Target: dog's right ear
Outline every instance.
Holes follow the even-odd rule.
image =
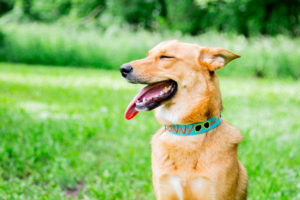
[[[200,62],[204,62],[208,68],[209,71],[214,71],[221,68],[227,64],[231,61],[235,59],[240,57],[240,56],[228,50],[220,48],[219,48],[203,47],[205,48],[201,48],[200,53],[200,58],[199,56]]]

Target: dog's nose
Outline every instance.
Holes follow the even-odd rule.
[[[121,73],[124,78],[130,73],[134,70],[133,69],[131,65],[127,64],[123,64],[120,68]]]

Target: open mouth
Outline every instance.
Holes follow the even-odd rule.
[[[141,90],[133,99],[128,106],[125,112],[125,118],[128,120],[132,119],[135,115],[137,115],[139,111],[148,111],[153,109],[157,107],[167,100],[168,100],[172,97],[173,97],[176,92],[177,88],[177,84],[175,81],[171,80],[168,80],[159,82],[151,84],[150,84]]]

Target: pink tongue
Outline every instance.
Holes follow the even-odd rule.
[[[162,90],[165,86],[167,86],[171,84],[171,82],[167,81],[159,83],[150,85],[149,85],[141,90],[133,99],[128,106],[125,112],[125,118],[128,120],[132,119],[134,117],[140,112],[135,109],[137,100],[141,98],[142,96],[153,95],[158,92]]]
[[[132,119],[134,117],[138,114],[138,112],[135,108],[136,104],[136,102],[140,96],[140,94],[137,94],[136,96],[130,103],[127,107],[125,113],[125,118],[128,120]]]
[[[140,112],[135,109],[137,100],[146,93],[150,90],[151,90],[152,86],[153,85],[150,85],[144,88],[135,96],[126,109],[125,114],[125,118],[128,120],[132,119],[134,117]]]

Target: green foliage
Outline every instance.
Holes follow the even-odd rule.
[[[151,30],[170,29],[193,35],[210,30],[223,31],[227,31],[240,34],[247,36],[253,36],[261,34],[266,35],[270,35],[285,34],[293,36],[299,36],[300,32],[300,0],[294,0],[285,1],[277,0],[187,0],[183,1],[165,0],[0,0],[0,15],[6,13],[11,10],[14,21],[27,21],[25,20],[44,22],[65,21],[61,19],[68,18],[70,23],[81,24],[87,24],[91,23],[97,27],[106,28],[115,24],[113,22],[105,27],[103,22],[108,15],[121,19],[121,25],[131,24],[131,26],[136,28],[143,27]]]
[[[0,0],[0,16],[1,16],[9,11],[13,9],[13,0]]]
[[[179,30],[183,32],[184,33],[189,33],[193,34],[197,33],[198,30],[199,32],[199,26],[200,22],[199,20],[200,14],[199,10],[196,5],[195,5],[193,0],[180,1],[166,0],[166,8],[168,13],[167,18],[167,20],[170,24],[171,29],[175,30]]]
[[[105,8],[106,1],[104,0],[65,0],[68,1],[71,6],[72,4],[72,11],[76,16],[77,17],[85,17],[91,15],[93,15],[93,17],[98,17],[100,14]]]
[[[160,14],[158,9],[157,0],[130,0],[132,1],[124,0],[110,0],[112,1],[107,1],[108,5],[108,8],[112,15],[119,16],[120,16],[128,23],[144,27],[145,28],[150,28],[155,19],[155,17],[159,15]]]
[[[241,55],[241,58],[233,62],[228,66],[231,70],[221,69],[220,73],[231,76],[237,75],[242,76],[275,77],[290,77],[296,79],[300,78],[300,61],[299,57],[300,53],[300,38],[293,39],[283,36],[278,36],[273,38],[263,37],[248,39],[242,36],[218,34],[211,32],[193,37],[167,32],[161,33],[150,33],[142,30],[134,32],[124,28],[123,29],[112,27],[104,31],[89,30],[87,31],[69,27],[49,26],[33,24],[21,25],[7,25],[3,26],[2,46],[0,52],[0,60],[12,62],[21,62],[33,64],[63,65],[84,66],[88,66],[107,69],[119,69],[120,65],[126,62],[144,57],[146,56],[146,52],[160,42],[169,39],[179,39],[183,41],[196,43],[202,46],[209,46],[226,48]]]
[[[143,43],[143,45],[138,46],[131,32],[124,32],[120,35],[119,30],[109,30],[106,32],[91,31],[87,32],[74,29],[68,29],[51,26],[32,25],[20,26],[11,26],[7,25],[5,29],[4,45],[1,57],[5,60],[12,62],[22,62],[34,64],[40,63],[43,64],[62,65],[85,66],[91,66],[108,69],[118,69],[123,62],[139,58],[141,58],[150,47],[148,43]],[[136,37],[141,41],[153,39],[153,36],[145,32],[141,32]]]
[[[23,0],[23,4],[22,5],[25,16],[26,15],[35,20],[43,21],[48,22],[56,20],[65,15],[69,13],[71,8],[71,2],[68,0]]]
[[[64,195],[67,188],[72,189],[81,181],[85,184],[79,195],[76,199],[103,199],[107,200],[130,199],[143,200],[154,199],[151,177],[150,140],[151,136],[160,126],[153,117],[153,113],[142,112],[132,120],[128,121],[124,119],[123,114],[127,105],[141,87],[137,85],[131,84],[122,79],[119,72],[92,69],[49,67],[5,64],[0,63],[0,72],[0,195],[2,199],[28,200],[69,199]],[[248,200],[261,199],[295,199],[299,197],[300,168],[300,140],[299,136],[300,125],[298,120],[300,109],[300,96],[299,92],[300,82],[242,78],[227,78],[221,77],[220,82],[223,98],[224,111],[222,117],[241,130],[244,138],[239,147],[239,158],[246,167],[249,175]],[[231,71],[230,67],[224,69]]]
[[[203,18],[201,21],[201,29],[205,31],[205,27],[211,27],[221,31],[227,31],[241,33],[245,36],[263,34],[275,35],[279,33],[289,33],[292,35],[299,35],[300,31],[299,20],[299,15],[300,1],[296,0],[287,1],[265,0],[267,1],[255,0],[225,0],[221,1],[209,0],[204,4],[199,2],[201,9],[202,7],[201,13],[203,13]]]
[[[4,38],[5,36],[3,32],[2,33],[2,29],[0,29],[0,60],[4,60],[5,58],[1,56],[5,55],[4,48]]]

